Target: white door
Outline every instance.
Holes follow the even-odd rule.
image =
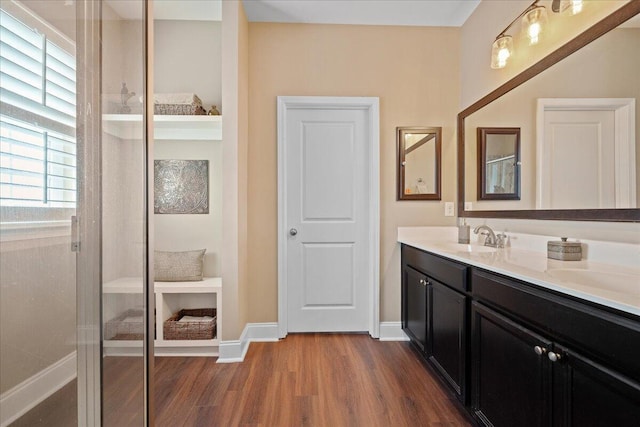
[[[615,207],[614,111],[546,111],[545,116],[545,149],[543,153],[543,163],[546,167],[542,174],[544,197],[542,207],[550,209],[573,209],[578,207],[585,209]]]
[[[550,99],[540,98],[538,102],[537,135],[537,163],[536,167],[537,185],[537,208],[548,209],[574,209],[627,208],[636,206],[635,129],[635,99],[585,98],[570,99],[556,98]]]
[[[377,196],[378,165],[377,98],[363,98],[368,101],[366,107],[348,105],[349,98],[312,98],[282,97],[279,101],[279,194],[280,203],[279,273],[285,276],[279,278],[280,303],[286,311],[279,310],[281,337],[290,332],[372,331],[374,292],[377,292],[377,251],[378,241]],[[374,100],[375,112],[370,108]]]

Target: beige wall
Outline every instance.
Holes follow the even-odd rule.
[[[247,322],[248,292],[247,226],[248,198],[247,181],[248,167],[247,162],[248,134],[248,24],[241,1],[225,1],[222,5],[222,80],[224,84],[222,88],[222,102],[224,107],[223,134],[223,166],[222,257],[223,303],[224,309],[222,315],[222,340],[238,340]]]
[[[398,321],[400,317],[400,267],[399,250],[396,240],[396,228],[401,225],[454,225],[454,218],[444,218],[444,201],[455,201],[455,118],[458,111],[459,88],[459,30],[454,28],[249,23],[249,183],[249,302],[250,322],[277,322],[277,222],[276,97],[280,95],[371,96],[380,98],[381,268],[381,321]],[[396,202],[396,143],[395,130],[396,126],[443,126],[443,202]]]

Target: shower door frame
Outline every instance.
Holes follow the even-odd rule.
[[[76,5],[77,87],[77,190],[78,210],[75,225],[78,245],[76,256],[77,304],[77,389],[78,425],[101,426],[101,376],[102,364],[101,307],[102,303],[101,292],[102,267],[101,212],[102,208],[101,197],[101,53],[100,49],[101,27],[101,2],[87,1],[77,1]]]
[[[77,305],[77,360],[78,426],[101,426],[103,418],[102,407],[102,374],[103,370],[102,319],[102,113],[101,105],[102,63],[102,1],[84,1],[76,1],[77,101],[77,174],[79,178],[77,188],[77,220],[74,224],[78,245],[76,255]],[[153,120],[149,120],[153,113],[153,102],[149,102],[152,96],[153,81],[149,72],[152,59],[149,47],[153,39],[152,1],[141,0],[144,10],[143,53],[143,83],[145,90],[143,105],[143,143],[145,148],[143,164],[145,202],[144,209],[144,227],[145,255],[143,296],[145,304],[145,333],[143,345],[144,368],[143,417],[145,426],[154,426],[153,393],[153,372],[154,302],[153,281],[149,279],[153,264],[151,245],[152,217],[149,213],[148,205],[153,202],[153,192],[149,182],[149,171],[153,172],[152,161]]]

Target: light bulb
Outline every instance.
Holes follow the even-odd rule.
[[[574,15],[578,14],[582,11],[583,5],[583,1],[581,0],[571,0],[571,11],[572,15]]]
[[[529,44],[533,45],[538,43],[541,32],[542,33],[547,22],[547,14],[544,6],[535,6],[522,17],[522,27],[529,39]]]
[[[541,25],[537,22],[531,24],[528,28],[528,36],[530,41],[530,45],[537,44],[539,40],[539,36],[541,32]]]
[[[496,69],[504,68],[506,66],[508,58],[510,57],[513,49],[513,41],[511,36],[505,35],[500,35],[494,42],[492,46],[491,68]]]

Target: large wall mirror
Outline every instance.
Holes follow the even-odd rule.
[[[466,217],[615,221],[640,221],[640,77],[640,1],[631,1],[573,40],[458,114],[458,172],[459,216]],[[482,145],[478,143],[479,133],[477,129],[488,125],[494,128],[520,128],[520,197],[506,200],[483,196],[482,169]]]
[[[441,127],[396,127],[398,155],[397,200],[441,200],[441,173],[440,169],[441,161]]]

